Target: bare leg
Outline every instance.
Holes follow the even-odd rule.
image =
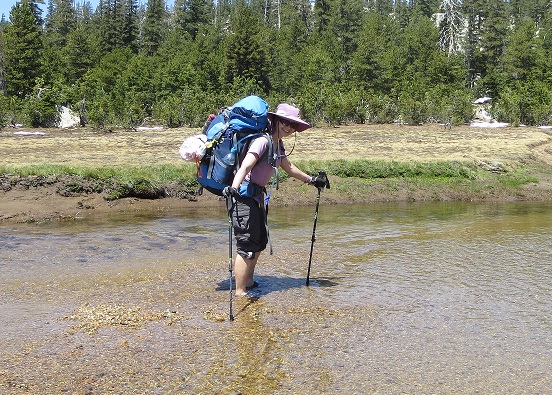
[[[252,286],[254,283],[253,276],[256,265],[261,252],[257,252],[252,259],[244,259],[241,255],[237,254],[234,265],[235,278],[236,282],[236,296],[244,296],[247,292],[246,288]]]

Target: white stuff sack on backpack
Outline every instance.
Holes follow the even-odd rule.
[[[199,134],[186,138],[180,147],[179,152],[181,156],[184,161],[193,162],[198,161],[202,159],[206,152],[206,145],[207,137],[203,134]]]

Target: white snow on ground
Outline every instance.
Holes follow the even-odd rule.
[[[12,134],[19,135],[45,135],[45,133],[43,132],[37,132],[39,131],[34,132],[26,131],[17,131]]]
[[[509,124],[508,123],[498,122],[491,122],[475,120],[469,125],[473,127],[490,128],[500,128],[509,126]]]

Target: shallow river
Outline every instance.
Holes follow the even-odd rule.
[[[0,393],[45,394],[370,394],[552,394],[552,207],[543,204],[509,203],[505,204],[446,204],[343,206],[320,206],[309,288],[305,284],[313,226],[314,207],[272,209],[270,218],[274,255],[262,254],[255,276],[260,285],[251,298],[231,298],[228,289],[228,229],[224,211],[213,211],[208,220],[196,211],[162,216],[115,217],[108,221],[87,221],[56,224],[0,225]],[[235,321],[227,321],[231,302]]]

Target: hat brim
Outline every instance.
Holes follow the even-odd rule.
[[[275,112],[267,112],[269,113],[267,114],[272,116],[272,118],[277,117],[285,119],[298,125],[295,129],[297,132],[301,132],[310,128],[311,128],[311,125],[303,120],[299,118],[291,116],[284,115],[273,113]]]

